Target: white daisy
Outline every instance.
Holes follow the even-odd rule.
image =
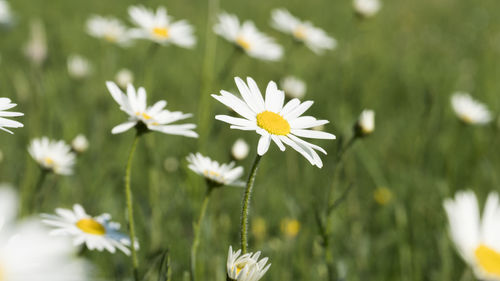
[[[314,26],[311,22],[307,21],[304,22],[295,17],[286,9],[276,9],[272,11],[272,18],[271,25],[276,29],[285,33],[290,34],[297,40],[302,42],[315,53],[320,54],[326,50],[331,50],[336,47],[337,43],[335,39],[327,35],[327,33],[321,29]]]
[[[276,83],[272,81],[267,84],[265,101],[258,87],[253,78],[247,77],[247,84],[240,78],[236,76],[235,81],[243,100],[226,91],[221,90],[220,95],[211,95],[216,99],[233,110],[244,118],[240,118],[224,115],[217,115],[215,119],[231,124],[231,129],[250,130],[254,130],[261,135],[258,145],[257,154],[264,155],[268,149],[272,140],[279,147],[281,151],[285,150],[284,143],[290,146],[305,157],[311,164],[322,168],[322,162],[315,150],[321,151],[322,153],[327,154],[325,150],[318,146],[305,141],[298,137],[325,139],[335,139],[334,134],[307,129],[309,128],[329,123],[327,120],[318,120],[311,116],[301,116],[314,102],[308,101],[302,103],[297,99],[293,99],[284,105],[284,93],[277,88]]]
[[[181,47],[188,48],[194,47],[196,43],[196,39],[193,34],[193,28],[186,20],[174,21],[171,17],[167,15],[167,11],[165,7],[161,6],[157,8],[156,12],[141,6],[131,6],[128,10],[130,18],[138,27],[131,30],[130,33],[132,37],[151,40],[157,43],[164,45],[173,44]]]
[[[73,167],[75,163],[75,154],[71,151],[71,147],[62,140],[59,141],[51,140],[47,137],[44,137],[32,140],[28,148],[28,150],[33,159],[38,162],[41,167],[57,174],[65,175],[69,175],[73,173]]]
[[[129,120],[113,128],[111,133],[116,134],[129,130],[132,127],[144,125],[149,130],[158,131],[166,134],[181,135],[189,137],[199,137],[193,130],[196,126],[195,124],[167,125],[171,123],[191,117],[193,114],[186,114],[179,111],[171,112],[165,109],[167,102],[163,100],[156,102],[153,106],[147,107],[146,100],[146,91],[142,86],[136,90],[130,83],[127,88],[127,95],[125,95],[115,83],[107,81],[106,84],[109,91],[116,102],[120,105],[120,109],[129,115]]]
[[[361,137],[366,136],[374,132],[375,126],[375,112],[372,110],[364,109],[366,110],[363,110],[358,119],[358,120],[355,125],[355,129],[354,129],[356,134]]]
[[[86,58],[82,56],[73,54],[75,55],[70,55],[67,62],[68,72],[71,77],[77,79],[82,79],[90,75],[92,68],[90,61]]]
[[[98,38],[103,39],[109,42],[114,43],[121,46],[130,46],[131,40],[127,27],[123,25],[121,21],[113,17],[105,17],[97,15],[93,15],[87,20],[86,25],[87,33],[92,36]]]
[[[236,167],[234,162],[227,164],[220,164],[216,161],[215,161],[198,153],[194,154],[190,154],[187,158],[188,163],[189,163],[188,167],[197,174],[202,176],[209,181],[213,183],[217,186],[228,185],[239,186],[243,186],[245,183],[239,180],[243,173],[243,168],[240,166]]]
[[[12,23],[13,19],[12,12],[10,6],[8,2],[4,0],[0,0],[0,24],[8,24]]]
[[[78,134],[72,141],[71,146],[73,150],[74,151],[78,153],[82,153],[86,151],[88,148],[89,144],[87,138],[82,134]]]
[[[470,191],[457,192],[454,199],[446,199],[443,204],[448,216],[451,237],[458,251],[462,257],[473,269],[476,276],[479,280],[500,280],[500,205],[499,198],[497,193],[490,193],[487,199],[483,214],[481,219],[477,199],[474,193]]]
[[[128,84],[132,84],[134,80],[134,75],[132,71],[124,68],[124,69],[119,70],[116,74],[115,79],[116,83],[122,88],[126,88]]]
[[[69,241],[62,239],[54,239],[48,235],[47,231],[38,221],[30,220],[19,223],[14,222],[18,206],[16,193],[13,190],[2,187],[0,190],[0,280],[5,281],[76,281],[95,280],[90,274],[90,269],[86,263],[79,259],[74,258],[74,249]]]
[[[291,98],[296,98],[300,99],[303,98],[306,92],[306,86],[305,82],[298,78],[294,76],[286,76],[281,82],[281,87],[284,91],[287,96]]]
[[[233,145],[231,150],[233,158],[237,160],[242,160],[246,158],[248,156],[249,152],[249,145],[242,139],[237,139]]]
[[[26,56],[33,64],[38,65],[42,65],[46,59],[48,50],[45,30],[43,22],[40,20],[35,20],[31,22],[30,29],[30,33],[29,40],[26,44],[24,48],[24,52]]]
[[[459,119],[468,124],[477,125],[481,125],[489,123],[492,119],[491,113],[485,105],[473,99],[468,93],[462,92],[455,92],[451,98],[452,107]]]
[[[230,42],[233,43],[239,47],[250,56],[259,59],[264,60],[275,61],[281,59],[283,53],[283,49],[279,44],[275,43],[274,39],[259,31],[252,21],[246,21],[241,24],[236,16],[228,13],[221,13],[218,17],[218,22],[214,27],[214,32]]]
[[[102,251],[105,249],[111,253],[115,253],[116,248],[120,250],[127,255],[131,255],[129,248],[131,243],[129,237],[119,231],[121,225],[115,222],[111,222],[111,216],[108,214],[104,214],[94,217],[89,216],[80,204],[75,204],[72,210],[59,208],[55,211],[57,215],[53,215],[43,214],[43,222],[56,228],[49,233],[52,235],[69,236],[73,238],[73,244],[77,246],[85,244],[88,249]]]
[[[231,245],[228,252],[227,267],[227,275],[229,280],[236,281],[259,281],[268,270],[270,268],[271,264],[266,265],[268,259],[267,257],[263,258],[259,261],[259,259],[261,252],[251,253],[244,254],[240,256],[241,250],[233,252]]]
[[[381,2],[378,0],[353,0],[353,5],[355,12],[359,15],[363,17],[371,17],[378,13],[381,7]]]
[[[18,112],[16,112],[6,111],[16,106],[17,104],[10,102],[12,101],[8,98],[2,97],[0,99],[0,130],[2,130],[12,134],[14,133],[4,127],[13,128],[17,128],[25,126],[21,123],[17,121],[11,120],[3,117],[13,117],[22,116],[25,114]]]

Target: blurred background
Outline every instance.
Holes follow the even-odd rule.
[[[484,103],[495,113],[500,110],[500,31],[499,2],[494,0],[469,1],[437,0],[383,0],[381,11],[375,17],[363,19],[355,15],[351,1],[286,1],[270,0],[241,1],[213,0],[219,11],[234,13],[241,19],[253,20],[259,29],[275,38],[286,50],[281,62],[265,62],[241,55],[227,76],[216,79],[224,70],[234,46],[212,33],[208,1],[193,0],[173,1],[90,0],[84,1],[49,0],[10,0],[10,4],[15,17],[13,25],[0,29],[0,93],[17,103],[25,128],[16,130],[14,136],[2,134],[0,145],[2,156],[0,179],[22,189],[35,184],[40,169],[26,151],[30,140],[42,136],[70,141],[79,133],[86,135],[90,144],[88,151],[80,156],[73,177],[51,176],[45,182],[48,196],[40,210],[51,214],[56,207],[69,207],[80,202],[93,215],[107,212],[127,230],[123,183],[126,160],[134,133],[112,135],[110,129],[126,119],[106,89],[105,80],[116,80],[116,75],[123,67],[132,71],[135,86],[146,86],[149,103],[162,99],[168,100],[168,109],[194,113],[193,122],[204,123],[199,140],[155,133],[142,138],[134,159],[132,179],[140,251],[141,271],[145,273],[162,250],[169,249],[173,280],[184,280],[189,269],[189,251],[193,237],[192,222],[197,218],[205,190],[203,179],[187,169],[185,157],[196,150],[220,162],[231,161],[231,148],[236,139],[242,138],[250,144],[249,158],[236,162],[248,171],[255,155],[258,136],[250,132],[230,130],[228,125],[214,119],[215,114],[226,114],[229,110],[208,96],[223,89],[236,93],[233,76],[252,76],[263,91],[269,80],[279,81],[286,75],[298,76],[308,84],[304,99],[316,101],[307,114],[332,121],[324,129],[337,135],[336,141],[312,141],[328,150],[322,170],[312,166],[290,147],[283,153],[273,145],[262,161],[252,199],[250,249],[270,258],[272,267],[262,280],[327,280],[327,273],[313,208],[323,206],[329,188],[338,199],[350,185],[350,192],[331,216],[332,233],[329,251],[333,257],[338,278],[345,280],[474,280],[450,243],[442,201],[462,189],[473,189],[483,201],[489,191],[498,191],[500,186],[499,119],[484,127],[466,126],[459,122],[450,107],[450,96],[455,90],[467,91]],[[160,45],[153,53],[150,41],[143,40],[126,49],[88,36],[84,23],[93,14],[115,16],[131,27],[126,7],[140,3],[152,9],[162,4],[175,19],[185,19],[194,25],[198,43],[192,50]],[[204,224],[199,252],[200,280],[225,280],[225,268],[228,246],[239,247],[239,224],[242,189],[224,186],[213,193]],[[319,56],[303,46],[295,47],[292,39],[270,27],[271,9],[284,7],[297,17],[310,21],[338,40],[338,48]],[[355,143],[345,156],[337,178],[333,181],[334,156],[340,145],[352,136],[352,127],[364,107],[376,110],[376,129],[372,135]],[[123,254],[88,252],[101,277],[110,280],[125,280],[129,275],[129,259]],[[46,58],[37,63],[26,56],[26,47],[33,33],[45,35]],[[67,60],[74,53],[87,58],[91,65],[90,74],[77,78],[68,73]],[[207,39],[216,41],[214,53],[207,59],[205,50]],[[213,77],[211,84],[202,82],[207,72]],[[207,106],[199,107],[202,100],[207,100]]]

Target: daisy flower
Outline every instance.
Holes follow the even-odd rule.
[[[42,222],[56,228],[49,233],[58,236],[69,236],[73,238],[73,242],[75,246],[85,244],[88,249],[101,251],[105,249],[111,253],[115,253],[117,248],[127,255],[130,255],[130,240],[128,236],[119,232],[120,224],[115,222],[111,222],[111,216],[108,214],[104,214],[94,217],[89,216],[80,204],[75,204],[72,210],[59,208],[55,211],[57,215],[42,214],[43,218]]]
[[[41,20],[33,20],[30,25],[30,31],[29,40],[26,44],[24,48],[24,52],[26,57],[34,64],[39,66],[43,64],[47,57],[48,48],[47,46],[47,42],[44,24]]]
[[[218,17],[218,22],[214,27],[214,32],[230,42],[241,48],[247,54],[252,57],[263,60],[275,61],[281,59],[283,54],[283,50],[281,46],[275,43],[274,39],[266,35],[258,30],[252,21],[246,21],[241,24],[236,16],[228,13],[221,13]]]
[[[0,24],[8,24],[12,23],[13,19],[12,12],[10,6],[8,2],[4,0],[0,0]]]
[[[25,114],[18,112],[16,112],[6,111],[16,106],[17,104],[10,102],[12,101],[8,98],[2,97],[0,99],[0,130],[6,131],[7,132],[11,134],[13,134],[13,132],[5,128],[5,127],[12,128],[16,128],[23,127],[23,124],[17,121],[14,121],[3,117],[13,117],[22,116]]]
[[[378,0],[354,0],[353,3],[353,7],[355,11],[359,16],[364,17],[371,17],[378,13],[381,7],[381,2]]]
[[[163,45],[173,44],[185,48],[192,48],[196,43],[196,39],[193,34],[193,27],[185,20],[175,21],[168,15],[165,7],[159,6],[155,12],[142,6],[131,6],[128,10],[130,18],[138,27],[131,30],[130,33],[132,37],[136,38],[147,39]]]
[[[318,120],[311,116],[301,116],[314,102],[308,101],[302,103],[297,99],[293,99],[284,105],[284,93],[276,87],[276,83],[272,81],[268,83],[266,90],[265,101],[255,81],[249,77],[247,79],[247,84],[240,78],[236,76],[235,81],[243,100],[226,91],[222,90],[219,96],[211,95],[216,99],[236,112],[244,118],[240,118],[224,115],[217,115],[215,119],[231,124],[231,129],[250,130],[254,130],[261,136],[258,145],[257,153],[262,156],[266,153],[272,140],[279,147],[281,151],[285,150],[285,144],[290,146],[305,157],[311,164],[321,168],[323,163],[315,150],[321,151],[322,153],[327,154],[325,150],[318,146],[303,140],[299,137],[323,139],[335,139],[334,134],[307,129],[328,123],[330,122],[326,120]]]
[[[128,84],[132,84],[134,80],[134,75],[132,71],[128,69],[124,68],[117,72],[115,76],[115,80],[118,85],[119,86],[124,89],[126,88]]]
[[[73,139],[71,144],[72,150],[78,153],[82,153],[86,151],[88,148],[89,144],[87,139],[84,134],[79,134]]]
[[[107,41],[122,46],[126,46],[130,45],[131,41],[127,28],[121,21],[113,17],[105,17],[97,15],[93,15],[86,21],[86,29],[88,34],[94,37],[106,40]]]
[[[243,168],[240,166],[236,167],[234,162],[227,164],[220,164],[216,161],[212,160],[208,157],[206,157],[199,153],[194,154],[190,154],[187,158],[188,163],[189,163],[188,167],[194,172],[199,175],[204,177],[207,181],[212,182],[215,186],[230,185],[239,186],[243,186],[245,183],[239,180],[243,173]]]
[[[71,77],[77,79],[82,79],[88,76],[89,76],[92,71],[92,67],[90,61],[86,58],[82,56],[73,54],[75,55],[68,56],[67,66],[68,68],[68,72]]]
[[[263,258],[259,261],[259,259],[261,252],[251,253],[244,254],[240,256],[241,250],[234,252],[231,245],[228,252],[227,267],[227,275],[229,280],[236,281],[259,281],[268,270],[270,268],[271,264],[266,265],[268,259],[267,257]]]
[[[29,153],[32,157],[42,168],[61,175],[68,175],[72,174],[75,161],[75,154],[71,150],[71,146],[67,145],[63,140],[57,141],[51,140],[47,137],[41,137],[43,138],[33,139],[28,148]]]
[[[15,222],[16,212],[18,207],[17,198],[17,194],[10,188],[0,187],[0,280],[5,281],[79,281],[94,280],[89,273],[90,271],[88,265],[80,259],[75,259],[74,249],[69,241],[54,239],[48,235],[47,231],[39,222],[32,220],[21,222]]]
[[[246,158],[248,156],[249,152],[249,145],[242,139],[237,139],[233,145],[231,151],[232,155],[235,160],[242,160]]]
[[[275,9],[272,13],[272,18],[271,25],[276,29],[282,32],[292,35],[297,40],[302,42],[310,49],[317,54],[321,54],[326,50],[331,50],[335,48],[337,44],[336,40],[326,34],[326,32],[321,29],[316,27],[309,21],[302,21],[295,17],[286,9]]]
[[[298,78],[293,76],[286,76],[281,82],[281,86],[287,96],[291,98],[297,98],[299,99],[304,97],[306,90],[306,86],[305,82]]]
[[[480,280],[500,280],[500,205],[499,198],[497,193],[489,193],[481,219],[477,199],[474,193],[470,191],[457,192],[454,199],[446,199],[443,204],[448,217],[451,237],[459,253],[467,264],[472,267],[476,276]]]
[[[375,126],[375,112],[372,110],[364,109],[366,110],[363,110],[358,119],[354,127],[354,130],[356,135],[361,137],[366,136],[374,132]]]
[[[181,135],[189,137],[199,137],[193,130],[197,126],[194,124],[168,125],[168,124],[191,117],[193,114],[186,114],[179,111],[172,112],[164,109],[168,102],[161,100],[157,102],[152,106],[147,107],[146,100],[146,91],[142,86],[136,90],[130,83],[127,87],[127,94],[125,95],[115,83],[109,81],[105,83],[110,93],[116,102],[120,105],[120,109],[129,115],[129,120],[113,128],[111,133],[116,134],[124,132],[136,126],[144,126],[149,130],[161,132],[166,134]]]
[[[459,119],[465,123],[475,125],[481,125],[489,123],[492,119],[491,113],[485,105],[473,99],[468,93],[462,92],[457,92],[452,95],[451,99],[452,107]]]

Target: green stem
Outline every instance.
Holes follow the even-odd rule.
[[[241,231],[241,246],[242,254],[247,253],[247,248],[248,242],[247,238],[248,234],[247,235],[248,229],[248,217],[250,205],[250,198],[258,168],[262,156],[257,155],[253,163],[252,167],[246,187],[242,204],[241,221],[240,227]]]
[[[133,213],[132,194],[130,186],[130,181],[131,169],[133,157],[140,135],[138,132],[135,137],[131,148],[129,153],[127,165],[126,169],[125,182],[125,189],[127,205],[129,225],[129,230],[131,245],[131,255],[132,259],[134,280],[139,281],[138,265],[138,261],[135,246],[135,226],[134,222]]]
[[[33,212],[37,211],[40,206],[41,206],[43,197],[42,196],[42,188],[48,173],[48,170],[41,168],[40,173],[34,188],[31,203],[32,212]],[[29,207],[27,207],[28,209],[29,211]]]
[[[212,189],[212,188],[209,183],[207,187],[207,188],[200,211],[199,217],[197,222],[194,226],[194,239],[191,251],[191,280],[194,281],[196,278],[196,260],[198,247],[200,242],[201,226],[202,223],[204,219],[207,207],[209,202],[210,196]]]

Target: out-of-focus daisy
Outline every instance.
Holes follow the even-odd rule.
[[[104,249],[114,254],[117,248],[127,255],[130,255],[129,247],[131,243],[129,237],[119,231],[121,225],[115,222],[111,222],[111,216],[108,214],[104,214],[94,217],[89,216],[80,204],[75,204],[72,210],[59,208],[55,211],[57,215],[53,215],[43,214],[43,222],[48,225],[56,228],[49,233],[52,235],[71,236],[75,246],[85,244],[88,249],[102,251]]]
[[[45,60],[47,56],[47,45],[44,25],[41,20],[36,20],[31,23],[30,30],[30,36],[29,40],[26,45],[24,51],[26,56],[30,61],[36,65],[41,65]]]
[[[128,84],[132,84],[134,80],[134,76],[132,71],[124,68],[124,69],[119,70],[116,75],[115,78],[116,83],[122,88],[126,88]]]
[[[362,17],[371,17],[378,13],[381,7],[381,2],[378,0],[353,0],[353,7],[356,13],[357,14]]]
[[[246,21],[241,24],[236,16],[228,13],[221,13],[218,17],[218,22],[214,27],[214,32],[230,42],[233,43],[250,56],[259,59],[273,61],[279,60],[283,54],[283,50],[281,46],[275,43],[274,39],[259,31],[252,21]]]
[[[291,98],[296,98],[300,99],[303,98],[306,92],[306,86],[305,82],[298,78],[293,76],[286,76],[281,82],[281,87],[287,96]]]
[[[325,154],[325,150],[318,146],[305,141],[298,137],[325,139],[335,139],[334,134],[307,129],[328,123],[328,120],[318,120],[311,116],[301,116],[314,102],[308,101],[302,103],[297,99],[293,99],[284,105],[284,93],[276,87],[276,83],[272,81],[268,83],[266,90],[265,101],[255,81],[249,77],[247,79],[247,84],[240,78],[236,76],[235,81],[243,100],[226,91],[221,90],[220,95],[211,95],[216,99],[233,110],[244,118],[238,118],[226,115],[217,115],[215,119],[231,124],[231,129],[250,130],[254,130],[261,136],[258,145],[257,153],[262,156],[266,153],[272,140],[279,147],[281,151],[285,150],[284,143],[290,146],[305,157],[311,164],[321,168],[323,164],[315,149]]]
[[[146,91],[142,86],[136,90],[130,83],[127,88],[127,94],[125,95],[115,83],[109,81],[105,83],[110,93],[116,102],[120,105],[120,109],[129,115],[129,120],[113,128],[111,133],[116,134],[124,132],[136,126],[145,126],[146,129],[161,132],[166,134],[181,135],[189,137],[199,137],[193,130],[197,126],[194,124],[168,125],[168,124],[191,117],[193,114],[186,114],[179,111],[171,112],[165,109],[167,102],[163,100],[156,102],[153,106],[147,107],[146,100]],[[140,127],[137,129],[144,129]]]
[[[47,231],[38,221],[30,220],[18,223],[14,222],[17,211],[17,196],[13,190],[2,186],[0,189],[0,280],[5,281],[76,281],[95,280],[90,275],[90,269],[87,264],[80,260],[74,258],[74,249],[69,241],[62,239],[54,239],[48,235]]]
[[[79,55],[72,55],[68,57],[67,66],[69,75],[73,78],[78,79],[82,79],[86,77],[91,73],[92,69],[92,67],[90,61],[84,57]]]
[[[4,0],[0,0],[0,24],[8,24],[12,23],[13,19],[12,12],[10,6],[8,2]]]
[[[236,167],[234,162],[227,164],[220,164],[216,161],[215,161],[198,153],[194,154],[190,154],[187,158],[188,163],[189,163],[188,167],[197,174],[203,176],[207,180],[212,183],[216,186],[228,185],[239,186],[243,186],[245,183],[239,180],[243,173],[243,168],[240,166]]]
[[[470,191],[457,192],[454,199],[446,199],[443,204],[448,217],[451,237],[459,253],[467,264],[472,267],[476,276],[480,280],[500,280],[500,205],[497,193],[490,193],[487,199],[485,207],[481,218],[479,209],[477,199],[474,193]]]
[[[16,128],[23,127],[23,124],[17,121],[11,120],[4,117],[13,117],[22,116],[25,114],[18,112],[16,112],[6,111],[16,106],[17,104],[10,102],[12,101],[8,98],[2,97],[0,99],[0,130],[2,130],[7,132],[13,134],[13,132],[7,129],[6,128],[6,127],[11,128]]]
[[[375,112],[372,110],[367,109],[363,110],[358,119],[354,127],[355,134],[360,137],[364,137],[374,132],[375,127]]]
[[[78,153],[82,153],[86,151],[88,148],[89,144],[87,138],[82,134],[78,134],[72,141],[71,146],[73,150],[74,151]]]
[[[468,93],[462,92],[456,92],[451,96],[451,101],[452,107],[459,119],[465,123],[475,125],[481,125],[489,123],[492,119],[491,113],[485,105],[473,99]]]
[[[249,145],[242,139],[237,139],[235,143],[233,145],[231,150],[233,158],[237,160],[241,160],[245,159],[248,155],[249,151]]]
[[[266,264],[268,260],[267,256],[259,261],[259,259],[261,252],[249,253],[241,255],[241,250],[234,252],[231,245],[228,252],[227,267],[227,275],[229,280],[236,281],[259,281],[268,270],[272,264]]]
[[[72,174],[75,161],[75,154],[71,151],[71,147],[62,140],[59,141],[51,140],[47,137],[41,137],[43,138],[34,139],[30,144],[28,150],[33,159],[44,169],[48,170],[57,174],[66,175]]]
[[[131,41],[127,27],[123,25],[121,21],[113,17],[105,17],[97,15],[93,15],[87,20],[86,25],[87,33],[92,36],[98,38],[103,39],[109,42],[117,44],[121,46],[126,46],[130,45]]]
[[[130,18],[138,27],[131,30],[130,33],[132,37],[151,40],[157,43],[164,45],[172,44],[186,48],[192,48],[196,43],[196,39],[193,34],[193,27],[185,20],[175,21],[168,15],[165,7],[161,6],[157,8],[156,12],[141,6],[131,6],[128,10]]]
[[[310,21],[302,21],[292,15],[288,10],[282,8],[280,9],[276,9],[272,11],[272,18],[271,25],[276,29],[282,32],[292,35],[297,40],[302,42],[315,53],[320,54],[327,50],[331,50],[335,48],[337,44],[335,39],[327,35],[327,33],[321,29],[316,27]]]

